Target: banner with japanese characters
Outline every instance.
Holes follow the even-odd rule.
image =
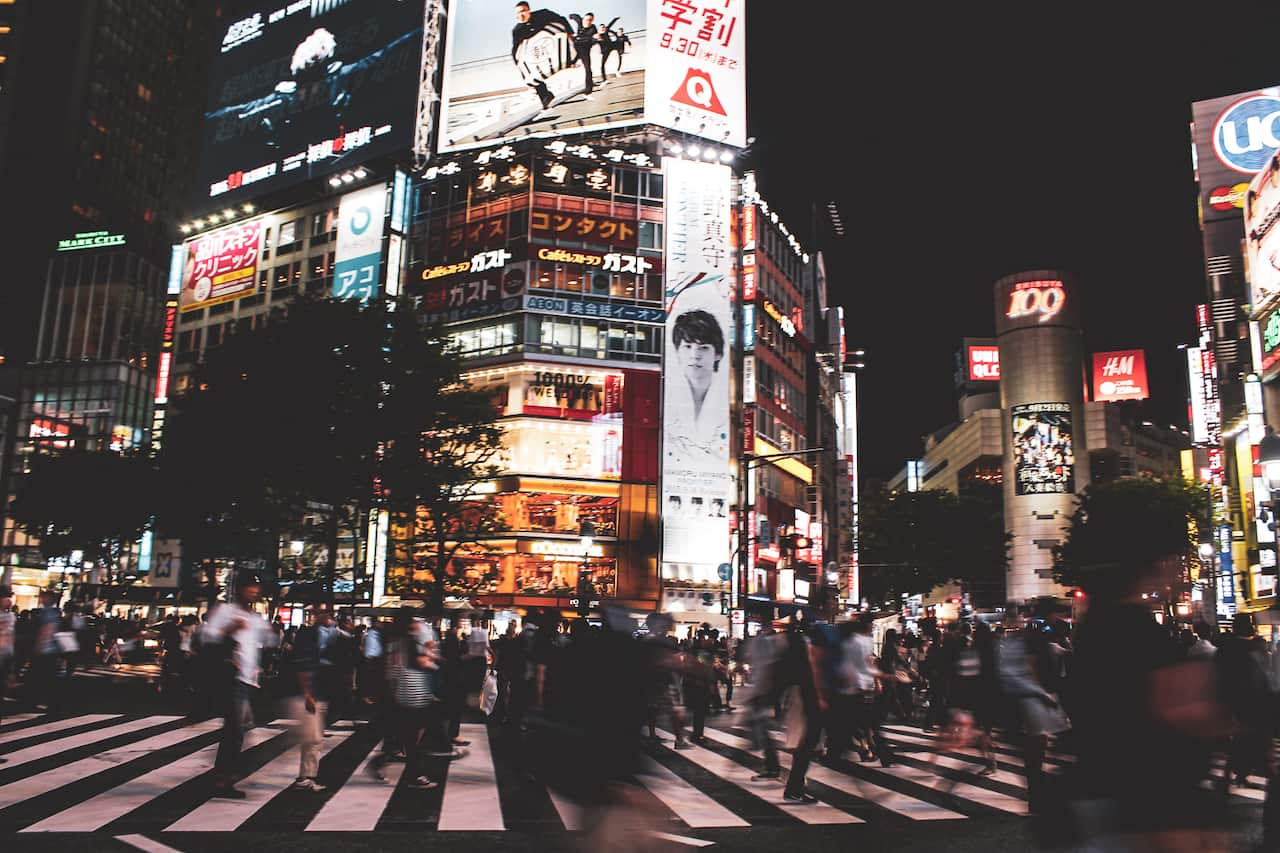
[[[730,230],[732,174],[727,166],[665,157],[666,207],[665,276],[666,341],[663,360],[662,507],[664,577],[670,580],[718,583],[717,567],[729,559],[728,511],[733,501],[733,481],[730,465],[730,363],[727,348],[731,317],[731,268],[733,253]]]
[[[648,122],[738,147],[746,145],[746,25],[745,18],[746,0],[654,0],[650,3],[647,30],[649,55],[645,94],[645,111]]]
[[[182,313],[252,295],[257,286],[256,278],[264,231],[262,219],[221,229],[192,240],[186,244],[186,256],[178,310]]]
[[[382,248],[385,226],[387,188],[385,184],[377,184],[342,196],[339,205],[339,221],[332,295],[336,299],[358,299],[365,302],[378,294],[381,286]]]
[[[1064,402],[1023,404],[1011,408],[1012,448],[1016,478],[1015,492],[1018,496],[1042,494],[1071,494],[1075,492],[1074,470],[1075,464],[1071,405]]]

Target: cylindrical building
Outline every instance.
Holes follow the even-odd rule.
[[[1061,591],[1052,578],[1053,546],[1061,541],[1074,508],[1076,493],[1089,484],[1090,476],[1086,443],[1082,338],[1077,290],[1073,278],[1059,271],[1035,270],[1003,277],[995,283],[997,343],[999,347],[1001,403],[1005,420],[1003,489],[1006,527],[1013,536],[1005,597],[1011,603]]]

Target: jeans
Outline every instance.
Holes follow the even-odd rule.
[[[777,745],[771,735],[769,724],[769,717],[772,710],[772,699],[753,704],[750,717],[750,723],[753,741],[762,748],[764,756],[764,772],[772,774],[778,773],[780,769]]]
[[[253,687],[237,680],[233,684],[225,713],[221,739],[215,762],[215,777],[219,784],[230,784],[237,779],[245,731],[254,726],[251,703]]]
[[[300,747],[300,765],[298,779],[315,779],[318,772],[319,752],[328,711],[328,702],[316,700],[314,712],[307,712],[305,705],[305,699],[300,696],[290,699],[291,714],[298,722],[296,732]]]

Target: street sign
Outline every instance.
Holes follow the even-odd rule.
[[[726,582],[730,581],[732,576],[732,566],[728,563],[723,563],[719,565],[717,570],[719,579]]]

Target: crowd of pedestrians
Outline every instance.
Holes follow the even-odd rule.
[[[361,720],[382,743],[366,772],[384,782],[388,763],[404,762],[406,785],[425,790],[441,785],[440,768],[468,754],[460,722],[487,718],[492,736],[518,768],[600,817],[626,797],[648,743],[683,749],[706,746],[709,717],[741,711],[730,722],[749,731],[760,757],[755,780],[777,780],[782,799],[797,806],[817,802],[805,781],[814,760],[836,768],[849,761],[897,764],[892,728],[913,723],[935,738],[939,751],[974,755],[981,775],[998,773],[996,737],[1020,747],[1031,811],[1066,833],[1206,832],[1220,820],[1231,788],[1274,776],[1273,744],[1280,701],[1280,658],[1244,615],[1228,630],[1160,625],[1136,593],[1142,582],[1092,589],[1087,616],[1076,625],[1061,608],[1011,613],[997,626],[974,621],[878,630],[868,614],[839,623],[779,621],[736,643],[708,625],[677,631],[668,614],[650,614],[640,630],[629,614],[606,609],[602,624],[563,620],[559,611],[533,612],[498,636],[466,619],[426,620],[421,609],[404,606],[390,619],[364,624],[315,604],[306,625],[289,627],[260,615],[261,586],[254,576],[241,576],[230,599],[199,617],[175,617],[153,625],[81,614],[48,595],[39,609],[14,614],[11,590],[0,586],[0,690],[21,678],[24,699],[38,709],[54,702],[67,675],[90,660],[108,666],[145,639],[155,638],[161,665],[158,688],[197,717],[219,714],[224,722],[214,772],[214,796],[237,798],[245,733],[270,702],[288,706],[300,747],[296,789],[321,793],[319,758],[326,731],[337,720]],[[1077,756],[1070,774],[1046,774],[1044,764],[1051,749]],[[1268,832],[1280,809],[1267,792]],[[791,751],[786,768],[779,745]]]

